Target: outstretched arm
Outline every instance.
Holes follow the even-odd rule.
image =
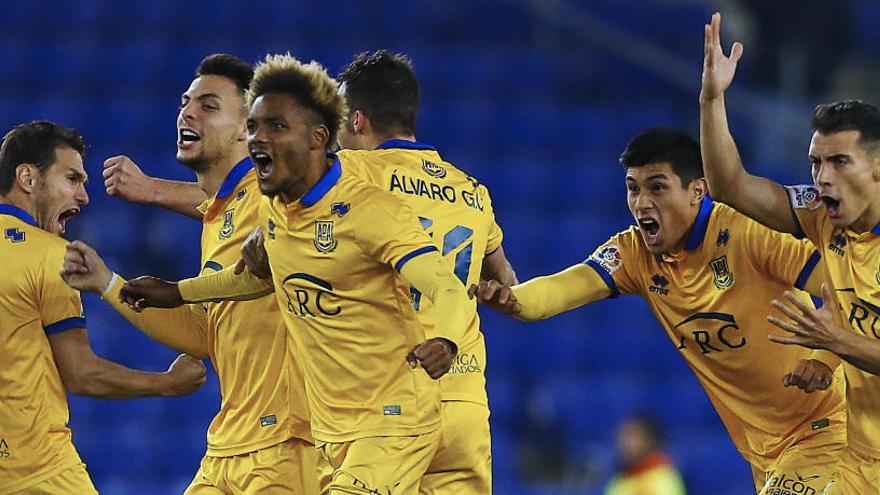
[[[188,394],[198,389],[205,381],[206,368],[198,359],[185,355],[179,356],[164,373],[151,373],[134,370],[96,356],[91,349],[85,328],[74,328],[65,331],[49,335],[49,341],[57,367],[65,387],[74,394],[95,397],[116,399],[155,396],[176,396]]]
[[[555,274],[536,278],[512,287],[505,286],[496,281],[482,281],[478,287],[472,286],[469,292],[472,296],[476,296],[479,303],[487,305],[523,321],[536,321],[546,319],[596,301],[612,296],[613,292],[593,268],[585,264],[578,264]]]
[[[131,202],[162,207],[172,211],[199,220],[204,216],[196,209],[206,198],[205,194],[196,183],[167,180],[152,177],[144,174],[140,167],[127,156],[119,155],[107,159],[104,163],[103,175],[106,192],[109,196],[115,196]]]
[[[735,143],[729,129],[724,96],[732,81],[739,61],[743,53],[743,45],[738,42],[733,44],[729,58],[723,53],[720,38],[721,14],[715,13],[704,31],[704,64],[700,97],[700,141],[704,168],[713,198],[734,207],[750,217],[775,230],[792,233],[797,232],[798,227],[790,208],[788,194],[781,185],[765,178],[751,175],[744,169]]]

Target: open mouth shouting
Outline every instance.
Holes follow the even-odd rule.
[[[638,219],[638,224],[645,243],[649,246],[657,246],[660,242],[660,235],[661,225],[657,219],[650,217],[643,217]]]
[[[71,207],[61,211],[56,217],[55,221],[59,227],[61,233],[65,232],[66,223],[80,212],[80,207]]]
[[[267,179],[271,173],[273,168],[273,159],[267,152],[250,149],[250,155],[254,164],[258,179],[263,180]]]
[[[839,218],[841,214],[840,201],[839,199],[829,195],[821,195],[821,201],[825,204],[829,217],[834,218]]]
[[[200,136],[196,131],[188,128],[178,128],[178,140],[177,145],[179,149],[185,150],[191,148],[195,142],[202,140]]]

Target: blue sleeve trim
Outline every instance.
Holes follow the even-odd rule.
[[[797,278],[794,285],[797,289],[804,290],[807,281],[821,258],[821,256],[817,250],[814,251],[804,266]]]
[[[424,246],[426,247],[419,248],[409,253],[404,256],[395,264],[395,268],[398,272],[402,269],[403,265],[413,258],[420,255],[428,253],[434,251],[438,251],[435,246]]]
[[[620,293],[612,276],[603,268],[596,262],[588,258],[584,263],[594,269],[600,276],[608,287],[612,292],[611,298],[617,297]]]
[[[74,328],[86,328],[86,319],[82,317],[71,317],[51,324],[44,327],[44,332],[48,335],[59,333]]]

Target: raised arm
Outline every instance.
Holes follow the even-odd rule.
[[[729,129],[724,95],[732,82],[739,61],[743,53],[743,45],[738,42],[734,43],[729,58],[722,50],[720,38],[721,15],[715,12],[710,24],[705,26],[704,55],[704,64],[700,97],[700,141],[705,172],[713,198],[734,207],[750,217],[775,230],[791,233],[797,232],[798,227],[789,205],[788,193],[781,185],[765,178],[749,174],[743,166],[735,143]]]
[[[65,386],[71,393],[93,397],[116,399],[156,396],[176,396],[188,394],[198,389],[205,381],[206,367],[197,359],[183,354],[174,361],[166,372],[156,373],[137,371],[99,357],[92,352],[85,328],[74,328],[49,335],[49,341],[58,370]]]
[[[536,278],[512,287],[505,286],[497,281],[482,281],[478,287],[472,287],[469,292],[472,296],[476,296],[479,303],[487,305],[501,312],[523,321],[536,321],[546,319],[582,306],[615,295],[594,268],[582,263],[568,268],[555,274]]]
[[[105,188],[108,195],[119,197],[127,201],[161,207],[198,220],[202,220],[203,214],[196,209],[206,198],[205,194],[196,183],[167,180],[152,177],[143,173],[139,166],[128,157],[123,155],[119,155],[107,159],[104,163],[103,175]]]

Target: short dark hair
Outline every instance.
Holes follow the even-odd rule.
[[[846,100],[817,106],[812,119],[812,129],[824,135],[853,130],[860,132],[859,145],[875,148],[880,144],[880,112],[876,107],[858,100]]]
[[[205,57],[200,63],[196,70],[196,76],[216,75],[228,78],[234,83],[242,94],[246,92],[253,78],[254,70],[251,64],[231,54],[217,53]]]
[[[83,156],[85,155],[85,144],[83,138],[76,130],[64,127],[51,121],[33,121],[29,123],[17,125],[4,136],[0,151],[0,194],[4,195],[10,192],[15,181],[15,171],[18,166],[24,163],[34,164],[42,174],[57,160],[56,147],[69,147]]]
[[[641,132],[629,142],[619,158],[619,162],[624,168],[639,167],[651,164],[668,162],[677,175],[681,178],[682,187],[686,187],[694,180],[703,177],[703,167],[699,143],[687,133],[667,127],[653,127]]]
[[[341,72],[338,77],[340,83],[345,83],[345,95],[350,111],[362,110],[378,133],[388,134],[401,133],[414,134],[420,99],[419,84],[414,72],[411,60],[404,54],[393,54],[384,49],[369,53],[359,53]]]

